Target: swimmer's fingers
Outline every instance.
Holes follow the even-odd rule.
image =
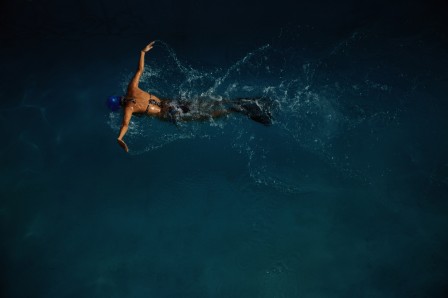
[[[147,46],[143,49],[143,53],[144,51],[145,53],[152,49],[152,46]]]
[[[152,49],[155,42],[156,41],[153,41],[147,45],[143,50],[145,52],[147,52]]]

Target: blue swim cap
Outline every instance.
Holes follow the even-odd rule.
[[[114,112],[119,110],[121,107],[121,96],[109,96],[106,103],[109,109]]]

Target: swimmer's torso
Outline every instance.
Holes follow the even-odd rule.
[[[163,103],[161,99],[154,95],[144,91],[138,88],[137,88],[125,94],[127,99],[133,99],[136,101],[130,101],[126,103],[126,107],[133,107],[133,113],[142,114],[146,114],[154,116],[161,114],[161,107],[156,104],[150,103],[150,99],[160,104]]]

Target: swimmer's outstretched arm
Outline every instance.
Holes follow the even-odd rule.
[[[141,51],[140,56],[138,67],[136,72],[134,76],[130,82],[128,86],[128,92],[135,88],[138,88],[139,81],[142,74],[144,70],[144,60],[146,52],[147,52],[152,49],[155,42],[156,41],[154,41],[150,43]]]
[[[127,152],[129,151],[129,150],[125,142],[122,140],[128,129],[128,126],[130,122],[130,120],[132,116],[133,111],[133,107],[126,107],[124,112],[123,119],[118,138],[117,139],[118,144]]]

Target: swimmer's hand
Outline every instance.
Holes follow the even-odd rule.
[[[129,150],[128,147],[125,142],[121,139],[117,139],[117,141],[121,148],[122,147],[128,154]]]
[[[156,41],[153,41],[147,45],[142,51],[146,53],[147,52],[152,49],[155,42]]]

